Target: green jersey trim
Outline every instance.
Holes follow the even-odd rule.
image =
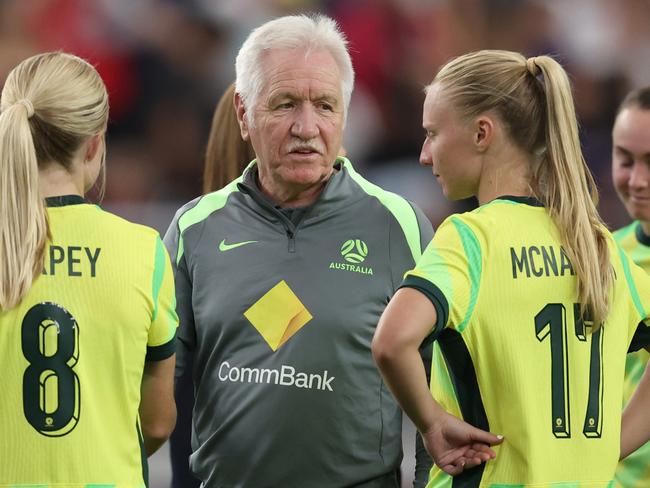
[[[482,261],[481,248],[479,242],[474,233],[469,226],[456,217],[452,217],[452,222],[459,233],[465,254],[468,260],[468,268],[471,288],[470,291],[470,301],[465,316],[457,328],[461,334],[467,326],[474,310],[477,301],[479,288],[482,272]]]
[[[59,195],[61,196],[48,197],[44,198],[46,207],[61,207],[70,205],[85,204],[89,203],[82,196],[76,195]],[[39,486],[38,484],[34,486]]]
[[[642,321],[640,321],[634,333],[631,341],[628,348],[628,353],[632,353],[646,347],[650,344],[650,327]]]
[[[166,343],[156,346],[147,346],[147,350],[145,358],[145,362],[156,361],[161,361],[168,358],[173,355],[176,351],[176,333],[174,333],[174,336]]]
[[[434,464],[431,469],[428,482],[425,488],[452,488],[454,478],[450,475],[439,470],[435,464]],[[435,473],[435,477],[431,475]]]
[[[434,352],[432,360],[432,368],[434,369],[438,379],[438,384],[445,394],[451,398],[457,399],[456,394],[450,376],[449,372],[440,348],[440,344],[436,341],[433,346],[434,348]]]
[[[434,338],[443,330],[447,323],[449,312],[448,302],[444,294],[436,285],[425,279],[414,275],[408,275],[399,288],[407,287],[416,289],[425,295],[432,303],[436,310],[437,318],[432,331]]]
[[[179,240],[176,261],[177,265],[183,254],[184,249],[183,242],[183,233],[187,228],[204,220],[212,213],[224,207],[230,194],[237,191],[237,184],[243,180],[243,175],[230,183],[220,190],[203,196],[195,206],[185,212],[178,220],[179,234]]]
[[[489,431],[489,424],[480,391],[474,363],[466,343],[459,331],[451,328],[446,328],[441,333],[438,340],[456,394],[456,398],[461,411],[463,420],[482,430]],[[485,463],[475,467],[453,477],[453,487],[479,487],[485,467]]]
[[[548,485],[553,488],[580,488],[584,482],[576,481],[569,481],[565,482],[555,482]],[[496,483],[489,484],[489,488],[524,488],[528,485],[522,484]],[[613,479],[608,482],[607,488],[613,488],[615,485]]]
[[[139,418],[136,422],[136,429],[138,437],[140,448],[141,457],[142,475],[145,487],[149,488],[149,483],[148,458],[145,447],[144,440],[140,425]]]
[[[49,485],[45,484],[14,484],[9,486],[11,487],[9,488],[49,488]]]
[[[495,204],[500,203],[512,205],[526,205],[534,207],[543,208],[544,204],[534,197],[512,196],[507,195],[503,195],[483,204],[472,211],[473,212],[479,213],[483,211],[487,208]]]
[[[503,195],[496,198],[495,200],[507,201],[513,203],[518,203],[536,207],[544,207],[544,204],[536,198],[531,196],[519,196],[507,195]]]
[[[646,246],[650,246],[650,236],[649,236],[645,233],[643,228],[640,222],[636,222],[635,235],[637,240],[641,245]]]
[[[376,198],[387,208],[396,219],[401,227],[405,238],[406,239],[414,261],[417,262],[422,253],[420,241],[420,229],[418,223],[416,214],[409,202],[396,194],[386,191],[362,178],[354,169],[348,159],[340,156],[337,161],[342,161],[344,167],[345,167],[352,178],[361,188],[367,194]]]
[[[152,315],[152,322],[156,320],[158,313],[158,298],[164,277],[165,265],[165,256],[163,244],[160,238],[156,237],[156,246],[154,260],[154,271],[152,277],[152,297],[154,305],[154,309]]]
[[[647,475],[647,464],[640,461],[645,458],[640,456],[632,462],[625,463],[626,460],[631,461],[631,458],[627,458],[619,463],[615,476],[620,485],[624,487],[629,486],[641,486],[640,483],[644,480]],[[646,460],[650,450],[650,444],[646,443],[638,449],[635,453],[637,456],[643,452]],[[643,373],[643,368],[639,371]],[[634,380],[638,382],[638,379]]]
[[[635,231],[636,226],[638,223],[638,221],[635,221],[622,228],[617,230],[612,234],[616,242],[620,244],[628,235]]]
[[[622,248],[617,244],[619,255],[627,282],[629,290],[638,313],[640,314],[641,321],[646,318],[646,314],[637,291],[636,286],[632,278],[628,260],[627,256],[624,252]]]

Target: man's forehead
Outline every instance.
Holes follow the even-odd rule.
[[[261,60],[264,85],[268,89],[280,89],[285,88],[289,90],[301,85],[310,84],[324,91],[330,91],[335,93],[340,90],[341,76],[339,68],[332,55],[326,50],[299,49],[272,49],[265,51]]]

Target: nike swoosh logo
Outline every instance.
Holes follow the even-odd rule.
[[[226,244],[225,239],[224,239],[220,242],[219,246],[219,250],[223,252],[231,250],[245,245],[253,243],[259,242],[254,240],[250,241],[245,241],[237,243],[230,244]]]

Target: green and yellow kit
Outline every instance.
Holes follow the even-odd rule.
[[[650,443],[647,443],[618,464],[616,472],[616,480],[623,488],[640,488],[650,486]],[[639,222],[637,221],[617,231],[613,235],[618,243],[635,263],[642,267],[646,272],[650,272],[650,237],[645,234]],[[650,355],[647,350],[643,349],[627,355],[625,369],[625,378],[623,390],[623,406],[627,405],[644,371]]]
[[[125,221],[76,196],[47,198],[51,239],[47,244],[42,272],[20,304],[11,310],[0,311],[0,360],[3,372],[0,400],[0,487],[133,488],[146,486],[146,466],[138,415],[144,361],[166,359],[174,353],[177,318],[175,311],[173,281],[169,258],[160,238],[154,230]]]
[[[611,487],[619,455],[621,407],[626,352],[645,346],[650,340],[650,330],[644,323],[650,311],[650,278],[623,253],[608,232],[611,262],[615,275],[608,320],[594,331],[589,317],[583,316],[578,302],[575,271],[561,243],[559,233],[545,208],[533,198],[500,197],[468,213],[451,216],[444,222],[413,271],[408,272],[402,286],[414,287],[430,298],[437,311],[431,393],[449,411],[476,426],[506,436],[503,444],[496,448],[498,458],[453,478],[433,467],[428,487],[555,487]]]

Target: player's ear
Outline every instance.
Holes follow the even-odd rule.
[[[474,119],[474,127],[473,142],[477,151],[480,152],[485,152],[489,147],[493,139],[495,131],[495,122],[492,117],[487,114],[482,114]]]
[[[247,111],[245,106],[243,100],[238,92],[235,92],[233,99],[234,106],[237,118],[240,127],[240,131],[243,141],[249,141],[249,135],[247,115]]]
[[[97,134],[90,137],[86,142],[86,147],[84,157],[84,162],[90,162],[97,157],[98,153],[101,149],[103,139],[101,134]]]

